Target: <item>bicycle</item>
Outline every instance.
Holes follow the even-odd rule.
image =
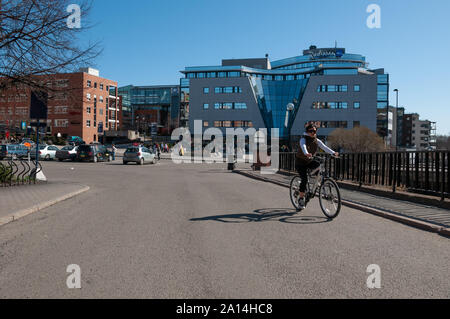
[[[305,194],[305,208],[311,199],[312,199],[317,195],[319,199],[320,206],[324,215],[330,219],[336,218],[340,212],[342,204],[341,203],[341,197],[339,187],[334,179],[329,176],[324,167],[325,159],[321,157],[313,157],[320,162],[320,166],[316,169],[312,171],[308,170],[308,179],[307,188]],[[290,186],[290,195],[291,201],[296,210],[301,211],[302,209],[299,204],[299,198],[301,179],[298,175],[292,178]]]

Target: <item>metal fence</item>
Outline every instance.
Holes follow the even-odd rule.
[[[356,182],[362,185],[377,185],[391,187],[393,192],[399,187],[412,192],[418,192],[435,196],[440,196],[442,200],[450,195],[450,151],[422,151],[410,152],[403,151],[399,152],[357,153],[347,153],[341,154],[338,160],[327,155],[326,166],[331,176],[338,180],[346,180]],[[295,172],[295,153],[280,153],[280,169],[288,171]]]
[[[32,184],[36,184],[36,174],[43,170],[41,164],[38,162],[36,170],[36,162],[22,159],[10,159],[6,161],[0,161],[0,186],[5,187],[19,185]]]

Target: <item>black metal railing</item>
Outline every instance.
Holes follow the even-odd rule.
[[[42,166],[38,161],[36,169],[36,162],[23,159],[10,159],[6,161],[0,161],[0,186],[4,187],[11,186],[29,184],[36,184],[36,177],[39,172],[42,171]]]
[[[327,155],[326,167],[332,177],[338,180],[344,180],[356,182],[360,185],[378,185],[392,188],[393,193],[399,188],[414,192],[418,192],[435,196],[440,196],[442,200],[450,195],[450,151],[403,151],[397,152],[357,153],[344,153],[337,159]],[[286,171],[295,172],[295,153],[280,153],[280,169]]]

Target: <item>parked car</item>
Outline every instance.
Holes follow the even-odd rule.
[[[94,162],[103,161],[111,161],[112,159],[112,154],[109,153],[105,146],[104,146],[100,144],[82,144],[84,145],[79,145],[77,151],[77,159],[80,161],[90,161]]]
[[[23,158],[28,156],[28,151],[29,149],[23,145],[17,144],[6,144],[0,146],[0,160],[2,160],[5,158],[14,158],[12,159],[19,158]]]
[[[39,155],[39,159],[49,160],[53,160],[56,159],[56,153],[59,149],[59,148],[53,145],[39,145],[39,152],[38,150]],[[34,147],[30,152],[30,154],[31,158],[35,159],[36,157],[36,147]]]
[[[78,146],[69,145],[62,148],[62,149],[57,151],[55,156],[59,161],[70,160],[75,161],[77,158],[77,154]]]
[[[5,145],[0,145],[0,160],[3,160],[7,155],[7,146]]]
[[[123,156],[123,164],[125,165],[130,162],[134,162],[137,164],[143,165],[145,163],[151,163],[156,164],[157,161],[156,154],[152,151],[145,147],[141,146],[131,146],[133,147],[128,147]]]

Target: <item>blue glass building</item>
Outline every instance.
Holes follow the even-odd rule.
[[[225,132],[226,128],[248,127],[261,128],[278,128],[282,139],[302,135],[306,122],[315,121],[320,128],[320,136],[325,137],[337,128],[351,128],[357,126],[366,126],[383,137],[387,136],[389,77],[382,69],[369,69],[365,57],[358,54],[348,54],[344,48],[318,48],[312,45],[308,50],[304,50],[303,55],[270,62],[269,58],[222,60],[222,65],[218,66],[186,67],[182,72],[185,76],[180,80],[181,96],[180,125],[189,127],[192,133],[195,120],[202,120],[203,131],[210,127],[219,128]],[[292,111],[286,110],[289,103],[295,105]]]

